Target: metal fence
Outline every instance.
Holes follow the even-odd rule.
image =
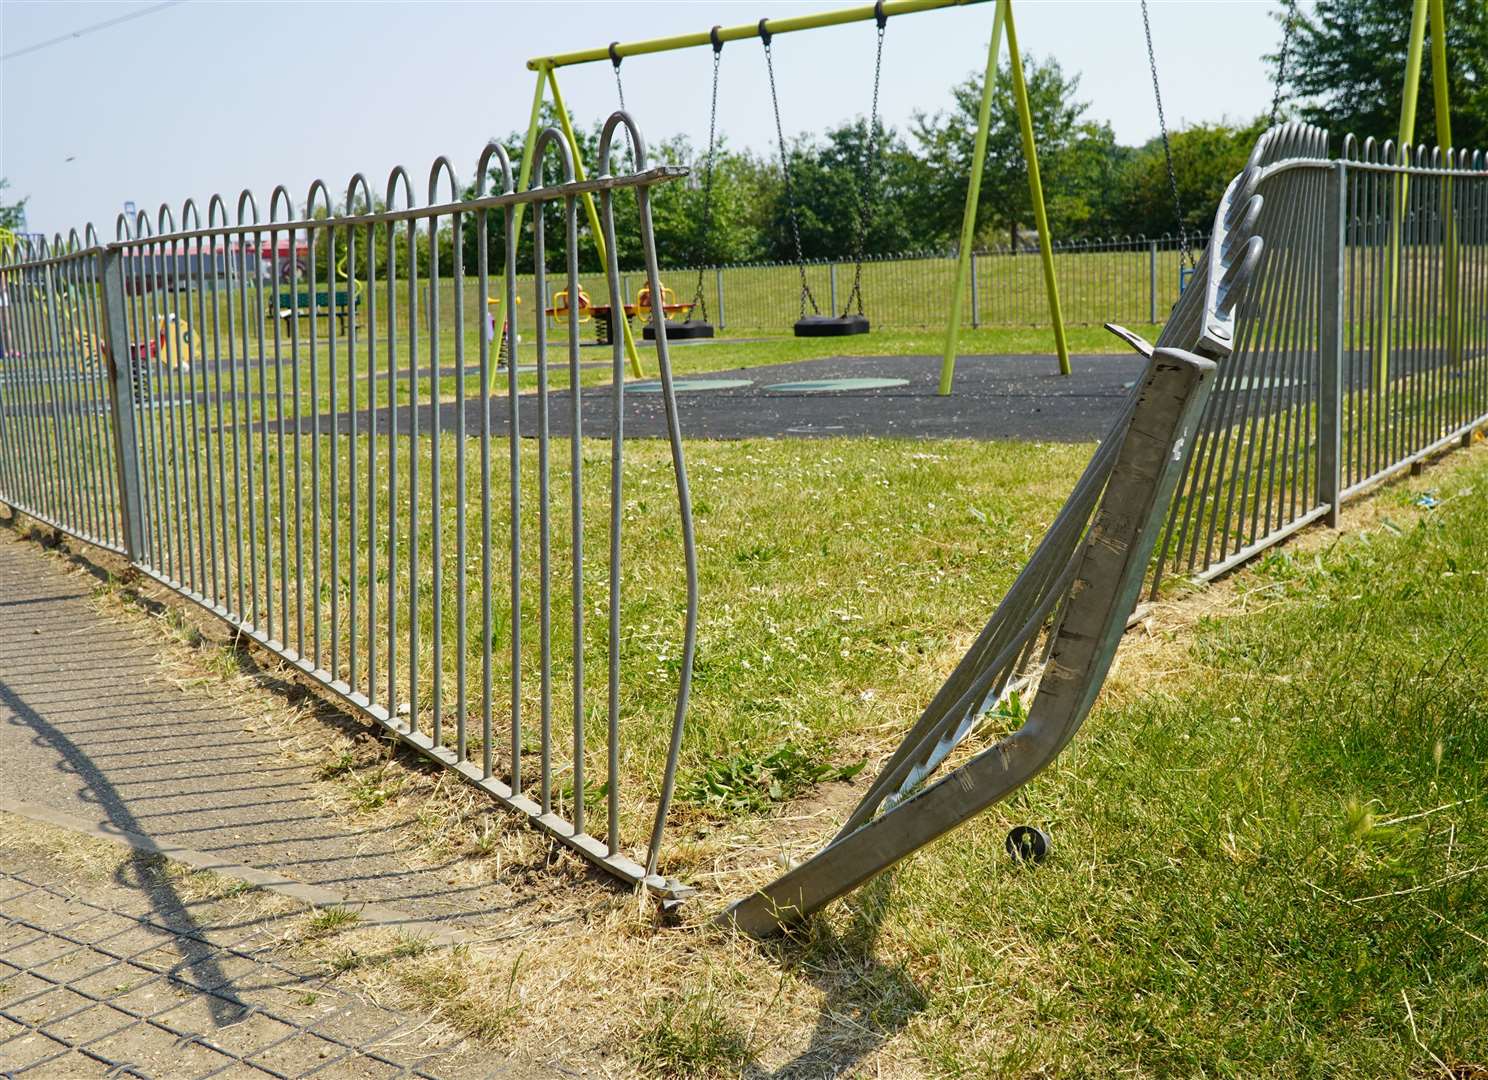
[[[1341,502],[1470,434],[1488,420],[1488,178],[1482,154],[1345,141],[1342,159],[1329,160],[1324,131],[1292,124],[1269,133],[1256,147],[1257,189],[1264,199],[1260,231],[1268,238],[1258,285],[1239,311],[1237,345],[1209,402],[1160,551],[1154,591],[1166,571],[1212,579],[1320,517],[1335,520]]]
[[[1136,237],[1054,244],[1054,260],[1064,316],[1070,324],[1095,325],[1112,320],[1134,323],[1158,323],[1177,301],[1184,256],[1178,239],[1167,235],[1153,239]],[[787,333],[801,312],[800,273],[793,262],[662,268],[661,279],[681,303],[700,298],[701,310],[720,329],[743,335]],[[876,329],[933,330],[945,327],[956,270],[955,254],[929,253],[866,258],[862,270],[863,307]],[[963,324],[968,327],[1043,327],[1051,324],[1038,250],[1001,248],[975,252],[963,305]],[[807,261],[806,281],[823,310],[841,311],[852,288],[855,266],[850,260]],[[539,313],[554,308],[555,285],[542,294],[528,275],[519,279],[521,325],[531,333]],[[602,275],[595,273],[580,275],[583,289],[594,304],[608,304],[611,296]],[[621,297],[632,303],[645,278],[640,273],[620,273]],[[1190,238],[1196,258],[1204,238]],[[561,330],[561,318],[548,317],[549,327]]]
[[[533,317],[537,365],[506,370],[507,402],[467,394],[464,371],[490,385],[502,343],[496,311],[521,310],[516,262],[488,266],[489,217],[500,217],[508,252],[523,208],[562,207],[562,236],[537,235],[528,312],[556,288],[579,289],[576,196],[594,191],[608,216],[616,198],[636,198],[651,289],[662,292],[645,193],[678,170],[640,166],[630,175],[513,191],[503,150],[490,145],[476,168],[505,170],[505,191],[462,199],[448,161],[434,163],[426,205],[415,206],[409,174],[393,170],[383,212],[360,175],[346,189],[351,210],[336,215],[326,185],[312,184],[303,220],[279,187],[263,221],[251,196],[198,208],[120,223],[118,240],[102,245],[91,230],[0,259],[0,498],[46,523],[117,552],[286,658],[366,715],[618,875],[674,895],[680,886],[656,873],[688,697],[697,614],[696,563],[685,471],[665,340],[654,343],[670,437],[667,456],[630,462],[614,420],[608,460],[584,459],[579,394],[550,409],[550,391],[579,383],[582,329],[574,306],[561,335]],[[1234,204],[1257,218],[1229,231],[1266,237],[1253,284],[1236,310],[1234,339],[1191,439],[1154,562],[1153,592],[1167,573],[1214,577],[1488,421],[1488,175],[1481,155],[1346,142],[1342,159],[1328,160],[1326,132],[1287,124],[1258,141]],[[623,536],[625,485],[679,500],[672,532]],[[249,253],[304,244],[306,279],[246,272]],[[440,262],[439,230],[477,234],[478,272]],[[359,313],[338,333],[332,317],[334,282],[362,281]],[[178,261],[180,250],[234,252],[237,272],[209,273],[205,259]],[[622,416],[626,389],[621,345],[611,349],[613,418]],[[621,593],[646,612],[645,642],[623,631]],[[323,244],[347,256],[335,280],[315,252]],[[591,682],[604,682],[603,722],[590,723]],[[137,281],[161,265],[187,268],[146,289]],[[612,271],[602,295],[621,295],[629,284]],[[1001,254],[997,259],[1038,271],[1035,257]],[[548,281],[549,252],[561,252],[562,278]],[[1103,319],[1131,312],[1113,292]],[[560,137],[548,132],[541,147],[564,158]],[[630,666],[626,650],[645,648],[652,662]],[[491,454],[496,438],[507,441],[504,465]],[[597,516],[610,524],[601,535],[583,528]],[[422,229],[433,257],[416,259]],[[1187,333],[1170,318],[1162,340]],[[565,364],[547,361],[560,336]],[[566,456],[551,448],[567,432]]]
[[[1164,326],[1155,348],[1136,338],[1148,363],[1059,513],[984,628],[871,783],[836,835],[822,850],[730,907],[720,920],[763,937],[795,924],[1022,787],[1056,758],[1079,730],[1097,697],[1141,589],[1184,464],[1185,449],[1214,386],[1216,372],[1232,353],[1237,306],[1252,287],[1267,238],[1257,233],[1259,198],[1254,191],[1255,167],[1229,185],[1214,219],[1214,245],[1194,267],[1194,280]],[[1039,860],[1047,853],[1047,835],[1020,826],[1006,840],[1010,854]],[[970,740],[974,752],[952,758]],[[1032,702],[1023,716],[1018,694]]]
[[[477,163],[475,196],[465,198],[448,159],[434,162],[422,205],[403,167],[388,176],[382,212],[361,174],[346,188],[348,211],[337,214],[325,183],[312,184],[301,219],[286,188],[274,189],[265,222],[252,195],[195,206],[119,222],[116,242],[101,244],[92,229],[0,259],[0,498],[41,521],[126,556],[145,573],[220,616],[417,750],[480,786],[566,845],[623,878],[674,896],[681,886],[657,872],[690,688],[697,615],[696,561],[686,475],[665,340],[654,344],[671,457],[631,463],[618,424],[586,428],[577,393],[550,407],[553,390],[579,384],[578,326],[554,360],[539,327],[536,365],[502,371],[508,398],[465,397],[467,369],[491,387],[501,346],[487,312],[498,297],[512,310],[518,281],[515,257],[490,267],[488,222],[500,222],[509,253],[524,209],[537,224],[536,284],[543,286],[544,247],[559,254],[570,288],[577,282],[577,196],[596,194],[614,251],[614,201],[635,199],[649,279],[660,288],[647,194],[682,170],[647,166],[644,143],[627,116],[617,113],[605,124],[596,178],[578,184],[561,134],[545,131],[536,152],[556,155],[566,182],[515,192],[505,149],[489,143]],[[325,244],[348,252],[348,278],[365,278],[363,312],[338,336],[315,251]],[[677,501],[678,517],[663,536],[627,536],[624,500],[636,490]],[[414,259],[418,238],[477,229],[478,272]],[[247,272],[250,251],[307,248],[306,279]],[[609,144],[623,125],[635,142],[634,172],[608,177]],[[231,251],[242,265],[224,276],[179,252]],[[621,596],[646,610],[648,641],[632,644]],[[626,388],[619,345],[613,351],[613,416],[620,416]],[[608,458],[584,455],[584,432],[610,438]],[[658,644],[681,659],[674,670],[653,663]],[[563,228],[542,225],[547,205],[561,206]],[[378,233],[388,255],[379,268],[369,257]],[[423,318],[408,318],[422,292],[431,299]],[[652,663],[629,666],[627,654],[644,648]],[[501,191],[486,191],[493,169],[505,179]],[[140,288],[162,265],[179,270]]]

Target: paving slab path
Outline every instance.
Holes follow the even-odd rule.
[[[162,853],[196,867],[247,879],[309,903],[349,905],[370,916],[363,921],[470,944],[521,932],[543,918],[544,891],[527,882],[468,884],[436,860],[411,858],[421,841],[409,824],[368,826],[331,814],[312,798],[313,768],[289,758],[272,735],[253,731],[249,717],[172,680],[157,658],[160,648],[147,627],[104,617],[89,595],[96,579],[46,553],[39,545],[0,525],[0,809]],[[57,948],[92,948],[56,935],[71,916],[46,879],[16,875],[11,857],[0,847],[0,893],[38,904],[33,930]],[[179,929],[178,904],[165,894],[141,892],[144,913]],[[0,959],[17,943],[13,935],[0,942]],[[11,1065],[0,1042],[0,1077]]]

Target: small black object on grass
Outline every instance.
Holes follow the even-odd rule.
[[[1010,830],[1005,841],[1005,849],[1014,861],[1040,863],[1045,860],[1052,846],[1052,841],[1048,834],[1035,826],[1019,825]]]

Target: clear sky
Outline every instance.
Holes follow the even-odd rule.
[[[186,2],[0,62],[0,174],[12,182],[8,195],[29,196],[29,228],[52,231],[94,220],[106,236],[126,199],[146,208],[250,187],[262,197],[281,182],[301,199],[316,176],[340,190],[354,171],[365,170],[375,186],[399,162],[418,178],[440,152],[451,156],[466,181],[485,139],[525,127],[534,81],[524,62],[531,56],[822,10],[830,0],[730,0],[571,2]],[[1280,0],[1152,0],[1153,33],[1169,122],[1251,118],[1269,108],[1271,71],[1261,57],[1278,45]],[[1121,142],[1140,143],[1158,132],[1137,0],[1018,0],[1015,10],[1024,57],[1052,55],[1080,78],[1090,117],[1109,120]],[[881,110],[888,123],[903,126],[915,111],[943,108],[952,85],[983,68],[994,6],[980,5],[891,19],[885,49]],[[816,131],[868,110],[875,30],[867,23],[778,37],[774,48],[785,132]],[[711,56],[700,49],[635,58],[625,64],[627,104],[653,140],[681,131],[705,144]],[[719,123],[732,145],[767,150],[774,142],[762,48],[750,41],[724,49]],[[106,3],[0,0],[0,55],[153,6],[151,0]],[[615,108],[614,75],[607,63],[561,70],[564,98],[585,125]]]

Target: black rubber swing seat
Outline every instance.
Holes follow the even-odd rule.
[[[868,333],[870,328],[869,320],[863,315],[828,316],[824,315],[808,315],[798,320],[794,325],[794,334],[798,337],[823,337],[846,336]]]
[[[680,322],[668,320],[665,324],[667,340],[704,339],[714,338],[715,330],[713,324],[702,321],[684,321]],[[656,340],[656,326],[648,322],[642,329],[643,340]]]

